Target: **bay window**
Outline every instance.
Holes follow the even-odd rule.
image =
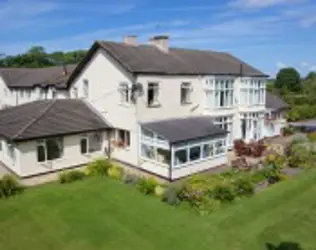
[[[240,99],[240,104],[249,106],[254,105],[264,105],[265,103],[265,81],[263,80],[251,79],[244,79],[241,81],[241,85],[240,94],[241,92]]]
[[[49,138],[51,139],[47,139],[38,141],[37,148],[37,161],[40,162],[44,162],[53,160],[61,158],[63,155],[63,149],[64,151],[63,142],[63,138]]]
[[[206,106],[208,107],[223,108],[229,108],[233,107],[234,103],[234,80],[232,79],[221,80],[215,79],[217,80],[207,80],[206,85],[205,93],[206,101]]]
[[[264,113],[254,112],[250,112],[248,113],[242,113],[241,116],[241,138],[245,140],[252,140],[250,139],[258,140],[262,138],[262,125],[264,117]]]
[[[230,147],[233,143],[233,138],[232,134],[233,130],[233,117],[231,116],[225,116],[223,117],[216,117],[214,120],[214,124],[217,125],[224,130],[228,132],[227,137],[227,142]]]

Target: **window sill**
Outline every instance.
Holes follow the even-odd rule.
[[[150,104],[152,105],[147,105],[148,108],[160,108],[161,106],[161,104]]]
[[[129,103],[119,103],[119,107],[120,106],[127,108],[130,108],[132,105]]]
[[[192,104],[192,102],[181,102],[181,106],[187,106]]]

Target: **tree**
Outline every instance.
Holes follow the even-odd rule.
[[[316,72],[312,71],[310,72],[309,72],[305,79],[306,80],[311,80],[316,79]]]
[[[43,56],[41,55],[46,55],[46,53],[44,47],[40,46],[34,46],[30,48],[27,53],[32,55]]]
[[[283,68],[285,69],[281,69],[277,75],[275,83],[276,88],[277,88],[282,91],[284,91],[288,90],[292,92],[297,92],[301,90],[301,78],[299,73],[296,69],[292,68]]]
[[[80,50],[69,52],[65,52],[59,51],[51,53],[46,53],[45,48],[41,46],[34,46],[29,49],[26,53],[12,56],[5,56],[4,54],[0,54],[0,67],[18,67],[35,68],[39,68],[53,66],[58,66],[68,64],[76,64],[80,62],[84,57],[86,55],[86,51]]]

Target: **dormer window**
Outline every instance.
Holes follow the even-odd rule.
[[[180,95],[181,100],[181,104],[187,104],[191,103],[191,91],[192,93],[191,83],[187,82],[181,84],[181,91]]]
[[[158,106],[159,104],[159,99],[158,101],[159,93],[159,84],[157,83],[148,83],[147,96],[147,104],[149,107]]]

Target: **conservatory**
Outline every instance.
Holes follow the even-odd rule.
[[[218,126],[214,125],[211,118],[206,116],[200,117],[193,117],[178,119],[171,119],[141,124],[140,143],[140,158],[144,161],[148,171],[155,173],[163,177],[173,180],[221,165],[227,162],[226,154],[227,150],[226,144],[227,132],[222,129]]]

